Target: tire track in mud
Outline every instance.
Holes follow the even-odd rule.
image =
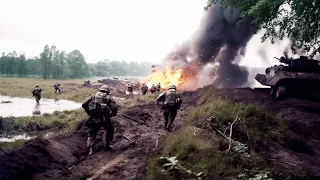
[[[86,179],[88,180],[92,180],[98,177],[102,174],[103,174],[104,171],[114,165],[117,164],[124,159],[124,155],[122,154],[119,155],[107,162],[106,163],[106,164],[96,171],[94,175],[91,177]]]

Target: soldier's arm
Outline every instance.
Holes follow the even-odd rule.
[[[178,109],[180,109],[182,102],[182,98],[181,100],[180,94],[177,93],[177,99]]]
[[[91,95],[91,96],[84,100],[84,102],[82,104],[83,109],[85,110],[88,115],[89,112],[88,106],[89,104],[92,100],[94,96],[95,95]]]
[[[118,111],[118,107],[114,99],[112,98],[111,97],[108,103],[109,107],[111,107],[112,113],[111,111],[111,116],[116,116]]]
[[[164,99],[166,91],[165,93],[165,91],[161,93],[157,98],[157,102],[160,101],[162,101]]]

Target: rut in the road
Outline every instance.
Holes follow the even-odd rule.
[[[112,166],[117,164],[124,159],[124,155],[122,154],[119,155],[115,157],[111,160],[106,162],[106,164],[99,169],[95,173],[92,177],[86,179],[88,180],[92,180],[98,177],[102,174],[104,173],[104,171]]]
[[[120,111],[118,116],[113,119],[117,124],[116,131],[112,152],[106,152],[100,151],[102,146],[101,141],[96,144],[95,149],[96,153],[92,156],[87,158],[76,166],[65,179],[73,179],[95,177],[92,179],[138,179],[144,178],[148,159],[148,155],[150,152],[155,150],[159,142],[159,137],[167,133],[163,128],[163,124],[162,114],[160,111],[159,107],[153,104],[147,104],[145,105],[141,105]],[[103,136],[103,132],[100,132],[99,136]],[[110,164],[105,162],[113,162]],[[135,141],[133,143],[129,140]]]

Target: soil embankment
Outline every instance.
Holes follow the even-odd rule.
[[[38,138],[29,142],[19,149],[13,152],[0,156],[1,161],[0,168],[0,179],[37,179],[78,179],[91,177],[105,179],[140,179],[144,177],[146,172],[147,160],[149,153],[157,150],[160,146],[162,136],[166,133],[163,129],[162,115],[158,106],[154,103],[137,106],[127,109],[122,109],[114,119],[116,130],[113,146],[113,151],[109,152],[105,152],[101,151],[102,145],[101,140],[103,133],[101,130],[98,136],[98,140],[94,147],[95,154],[91,156],[87,156],[86,140],[87,132],[87,128],[80,123],[76,131],[65,135],[48,139],[44,138]]]
[[[153,103],[140,105],[126,109],[121,109],[117,117],[114,118],[116,129],[115,137],[113,145],[114,149],[110,152],[105,152],[101,151],[102,146],[101,139],[104,132],[99,132],[99,139],[94,147],[95,154],[91,156],[87,157],[86,140],[86,127],[80,124],[74,132],[61,136],[48,139],[44,138],[39,138],[29,142],[20,149],[10,153],[0,156],[0,179],[44,179],[81,179],[85,178],[92,179],[144,179],[146,172],[149,154],[161,148],[161,139],[166,133],[163,129],[163,124],[162,115],[158,106]],[[226,89],[218,92],[221,96],[225,97],[234,102],[249,103],[257,104],[266,108],[284,121],[295,134],[295,140],[285,145],[273,144],[266,151],[271,154],[270,159],[274,159],[274,163],[280,168],[287,169],[297,169],[301,168],[309,174],[311,178],[320,178],[320,132],[320,105],[319,103],[296,99],[290,99],[280,102],[270,98],[269,94],[262,89]],[[180,122],[187,107],[191,107],[203,103],[204,99],[200,100],[200,90],[192,92],[184,92],[182,96],[184,103],[176,122]],[[213,88],[209,86],[202,89],[210,93]],[[217,93],[217,91],[212,91],[212,93]]]

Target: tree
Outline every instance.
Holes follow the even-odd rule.
[[[89,76],[89,71],[88,64],[87,64],[83,55],[79,50],[75,50],[71,52],[67,55],[67,61],[70,72],[70,77],[73,78],[80,78],[84,77]]]
[[[263,27],[266,31],[262,37],[262,42],[263,42],[270,37],[272,44],[276,38],[281,40],[285,37],[289,37],[292,42],[292,49],[294,53],[297,48],[306,51],[312,50],[311,56],[314,56],[316,52],[320,52],[320,1],[318,0],[246,0],[207,0],[206,10],[212,5],[217,3],[217,5],[223,8],[233,7],[238,9],[240,13],[240,16],[244,18],[249,17],[253,17],[252,28],[254,32],[256,32]]]
[[[25,54],[19,54],[21,55],[17,58],[16,63],[16,72],[20,78],[21,77],[28,75],[27,74],[27,64]]]
[[[79,51],[75,50],[67,54],[63,51],[58,50],[55,46],[46,45],[40,54],[40,56],[27,59],[24,53],[20,53],[19,57],[15,51],[5,54],[4,52],[0,58],[0,75],[13,76],[23,77],[30,75],[34,77],[42,77],[43,79],[58,78],[56,79],[69,78],[79,78],[91,76],[119,76],[132,75],[137,76],[144,75],[144,76],[149,74],[151,65],[150,63],[142,63],[132,62],[128,63],[124,61],[117,61],[105,60],[90,64],[89,65],[86,63],[84,55]]]
[[[51,61],[50,53],[50,49],[48,45],[46,45],[40,55],[40,62],[42,74],[43,79],[49,79],[49,70],[50,66],[49,68],[50,62],[48,61]]]

